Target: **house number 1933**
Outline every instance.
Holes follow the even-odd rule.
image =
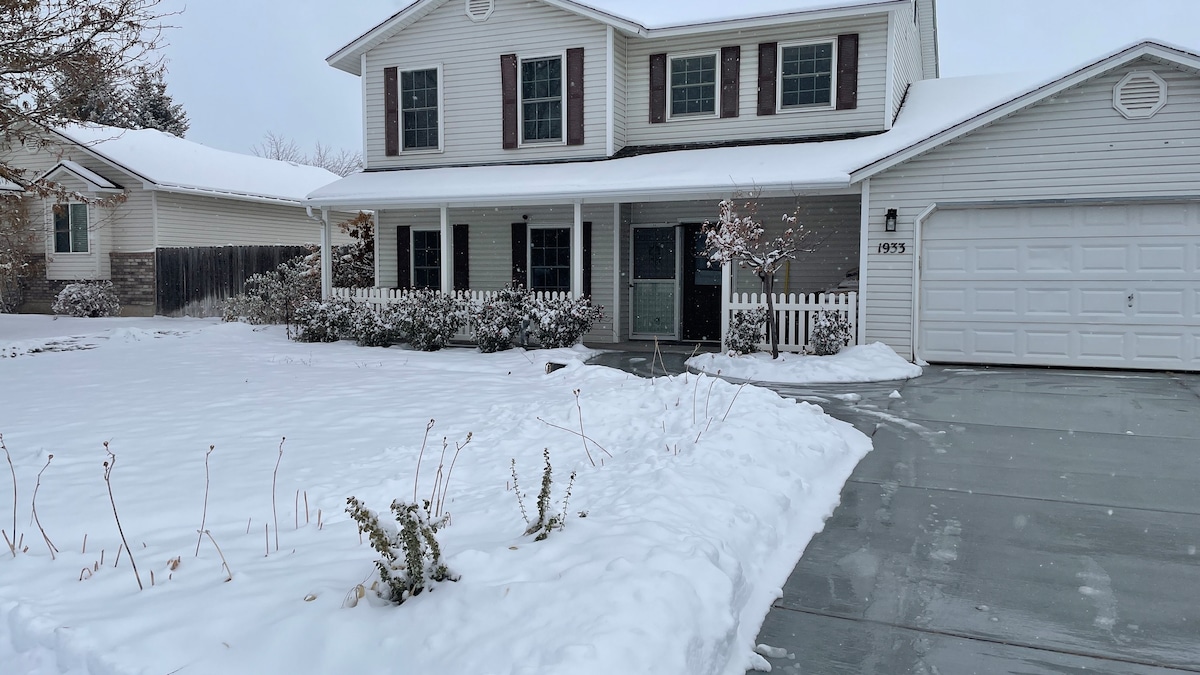
[[[893,243],[887,242],[889,243],[880,243],[877,247],[877,253],[890,254],[904,254],[906,251],[906,244],[902,242]]]

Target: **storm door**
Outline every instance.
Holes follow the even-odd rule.
[[[719,341],[721,324],[720,314],[721,306],[720,298],[722,271],[718,264],[709,265],[709,260],[704,253],[706,248],[706,236],[699,223],[684,225],[685,254],[682,261],[682,275],[681,327],[682,339],[690,341]]]
[[[679,298],[677,272],[678,268],[678,235],[676,226],[634,226],[632,234],[631,337],[636,338],[655,338],[678,339],[678,310]]]

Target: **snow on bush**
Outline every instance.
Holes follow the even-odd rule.
[[[758,345],[763,342],[763,330],[768,318],[768,311],[764,306],[748,310],[740,310],[735,312],[731,320],[725,345],[730,356],[734,356],[754,353],[758,351]]]
[[[361,315],[367,311],[364,307],[352,301],[344,299],[333,299],[326,301],[308,301],[297,308],[295,318],[297,330],[293,337],[298,342],[335,342],[341,339],[357,337],[357,330]]]
[[[556,298],[534,298],[530,304],[533,336],[544,348],[558,348],[569,347],[579,343],[581,339],[603,316],[603,308],[592,304],[588,298],[573,298],[564,296]]]
[[[290,324],[295,320],[297,311],[301,305],[319,299],[321,295],[319,269],[315,273],[302,256],[282,263],[273,271],[255,274],[245,281],[245,293],[231,298],[226,304],[223,316],[224,321],[241,321],[255,325],[272,324]]]
[[[435,351],[440,349],[455,335],[465,322],[466,302],[456,297],[431,290],[417,290],[406,295],[390,307],[395,309],[395,327],[405,340],[413,349],[421,351]]]
[[[428,501],[424,506],[396,500],[391,503],[391,511],[399,527],[380,520],[377,513],[367,508],[356,498],[352,496],[347,499],[346,512],[357,522],[360,532],[367,534],[370,544],[382,557],[374,562],[383,586],[387,588],[386,595],[381,589],[380,596],[397,605],[442,581],[457,581],[458,577],[452,573],[444,562],[436,536],[438,529],[446,524],[446,517],[432,519],[428,512]]]
[[[91,281],[68,284],[58,295],[52,307],[53,314],[77,317],[100,317],[115,316],[119,313],[120,305],[111,281]]]
[[[844,346],[848,345],[852,337],[850,322],[847,316],[840,311],[822,310],[816,314],[810,338],[810,345],[814,354],[818,356],[826,356],[837,354]]]
[[[399,326],[400,316],[404,311],[395,305],[385,305],[374,311],[364,305],[358,305],[359,311],[354,315],[351,330],[351,335],[356,341],[359,346],[372,347],[385,347],[404,341],[404,336]]]
[[[519,335],[521,325],[528,315],[529,292],[521,287],[508,287],[496,293],[491,299],[471,306],[471,320],[478,345],[481,352],[490,353],[506,350],[512,347],[514,338]]]

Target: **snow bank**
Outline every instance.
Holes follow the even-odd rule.
[[[877,343],[846,348],[836,355],[822,357],[783,353],[773,360],[768,352],[731,357],[725,354],[703,354],[689,358],[686,364],[693,369],[722,376],[758,382],[801,384],[874,382],[915,378],[922,374],[922,368],[904,360],[885,344]]]
[[[463,349],[431,353],[288,342],[280,329],[185,321],[173,332],[140,320],[94,322],[91,335],[64,323],[90,350],[34,353],[0,360],[0,432],[12,453],[20,487],[17,523],[29,552],[0,558],[0,660],[6,672],[104,674],[183,672],[528,673],[740,673],[762,659],[753,651],[758,627],[803,548],[833,510],[844,481],[871,444],[865,436],[808,404],[783,399],[767,390],[692,374],[646,381],[611,369],[582,365],[588,350],[513,351],[489,355]],[[350,494],[382,512],[395,497],[411,499],[423,432],[436,419],[421,467],[418,498],[432,492],[444,438],[450,447],[474,433],[455,466],[448,491],[452,524],[438,535],[448,563],[462,578],[393,607],[365,601],[346,609],[344,599],[358,583],[371,584],[374,555],[343,510]],[[511,460],[532,510],[541,473],[543,447],[552,451],[556,503],[571,471],[578,471],[564,529],[537,543],[527,536],[511,485]],[[101,471],[106,439],[118,458],[111,477],[114,496],[146,590],[138,592],[127,551],[115,561],[120,544]],[[221,558],[206,538],[195,555],[205,489],[205,453],[212,444],[206,527],[220,546],[234,577],[226,583]],[[31,487],[52,453],[37,495],[37,515],[60,552],[54,561],[30,520]],[[0,336],[18,332],[11,317],[0,316]],[[578,431],[582,419],[590,451],[598,465],[589,463]],[[12,529],[10,510],[0,506],[0,527]],[[548,360],[569,364],[547,375]],[[280,466],[273,500],[273,468]]]

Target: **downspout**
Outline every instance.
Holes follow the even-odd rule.
[[[607,40],[606,55],[606,157],[612,157],[615,153],[615,132],[614,128],[615,120],[615,94],[614,90],[615,84],[615,57],[614,53],[615,41],[614,28],[608,24],[606,36]]]
[[[306,216],[320,224],[321,295],[323,300],[328,300],[332,295],[332,265],[331,234],[328,208],[321,207],[321,216],[314,216],[312,205],[305,205]]]

